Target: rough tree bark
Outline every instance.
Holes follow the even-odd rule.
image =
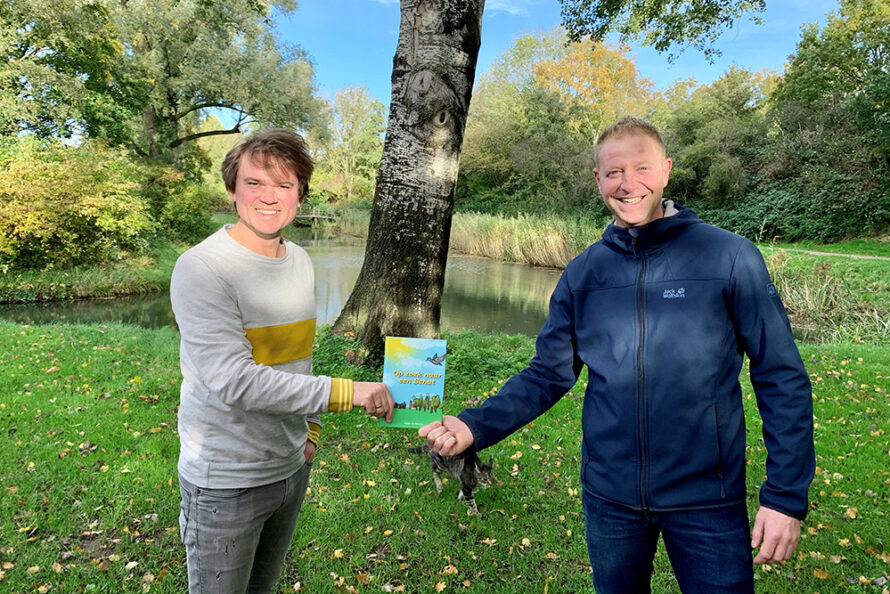
[[[384,336],[438,337],[441,301],[459,159],[481,39],[481,21],[485,0],[402,0],[400,34],[393,65],[390,115],[376,187],[364,262],[353,291],[332,331],[340,334],[354,332],[359,343],[353,361],[376,365],[382,360]]]

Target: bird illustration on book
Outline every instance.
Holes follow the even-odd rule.
[[[436,352],[432,357],[426,357],[426,361],[430,362],[435,365],[442,365],[445,360],[446,356],[447,355],[443,353],[440,357]]]

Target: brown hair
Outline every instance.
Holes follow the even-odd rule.
[[[303,200],[308,192],[309,183],[314,167],[314,163],[309,153],[309,148],[302,136],[290,130],[277,128],[254,132],[227,153],[222,164],[221,171],[226,190],[234,193],[239,166],[242,156],[246,154],[256,163],[268,169],[275,160],[297,176],[299,183],[299,196]]]
[[[661,135],[657,128],[648,122],[642,119],[628,116],[625,116],[605,129],[598,138],[595,147],[595,162],[598,163],[599,153],[602,145],[609,139],[627,135],[643,135],[652,138],[661,147],[662,151],[666,154],[665,144]]]

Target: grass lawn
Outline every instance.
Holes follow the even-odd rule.
[[[21,326],[0,321],[0,345],[5,363],[0,382],[0,477],[0,590],[7,592],[185,592],[184,547],[179,543],[176,415],[179,379],[176,332],[119,326]],[[309,493],[280,587],[282,592],[590,592],[578,475],[583,380],[546,415],[482,454],[493,459],[497,485],[475,493],[482,516],[468,516],[452,480],[437,497],[425,458],[407,450],[422,443],[413,431],[384,429],[361,412],[327,416]],[[811,508],[796,555],[787,564],[757,569],[758,591],[772,593],[887,592],[890,562],[890,346],[832,344],[801,346],[814,386],[817,474],[811,489]],[[532,338],[466,332],[448,335],[449,347],[446,410],[451,414],[496,392],[501,382],[523,367],[533,351]],[[316,373],[379,380],[379,371],[350,367],[342,355],[348,344],[323,332],[315,345]],[[749,492],[752,513],[764,471],[764,455],[751,387],[744,383],[745,406],[749,409]],[[677,592],[664,552],[656,559],[655,592]]]

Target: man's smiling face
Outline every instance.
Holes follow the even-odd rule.
[[[662,199],[663,191],[668,182],[672,161],[666,158],[662,146],[654,139],[642,133],[627,133],[606,140],[600,146],[597,153],[597,166],[593,171],[604,202],[614,216],[616,225],[627,228],[641,226],[663,216]]]
[[[239,219],[232,230],[233,236],[241,243],[254,251],[265,242],[277,242],[282,230],[293,221],[302,201],[299,182],[296,174],[275,159],[271,160],[268,168],[248,153],[241,157],[234,190],[228,194],[235,204]]]

